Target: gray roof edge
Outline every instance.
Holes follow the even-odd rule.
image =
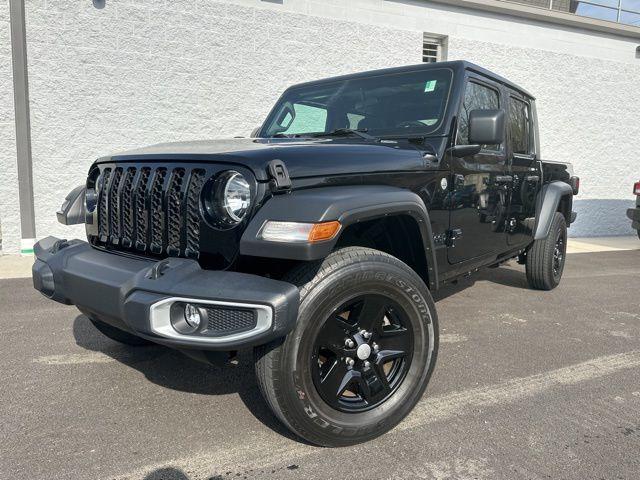
[[[600,20],[581,16],[575,14],[552,10],[544,8],[509,2],[504,0],[428,0],[432,2],[495,13],[531,19],[584,30],[589,30],[617,36],[631,38],[640,40],[640,27],[636,27],[609,21]]]

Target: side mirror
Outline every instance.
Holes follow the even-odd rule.
[[[504,110],[472,110],[469,115],[469,140],[470,144],[485,145],[503,144],[505,137],[504,129],[505,123],[505,114]]]
[[[257,138],[259,132],[261,128],[262,127],[258,126],[251,131],[250,138]]]
[[[58,222],[64,225],[73,225],[85,223],[85,200],[86,190],[85,185],[80,185],[71,191],[66,197],[64,202],[61,207],[56,213]]]

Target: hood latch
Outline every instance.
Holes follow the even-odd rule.
[[[271,183],[273,187],[274,191],[279,192],[287,191],[291,190],[291,180],[287,168],[283,161],[278,159],[273,159],[268,164],[268,173],[271,178]]]

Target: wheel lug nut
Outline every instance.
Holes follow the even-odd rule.
[[[353,348],[355,345],[354,341],[350,339],[346,339],[345,341],[345,345],[349,348]]]
[[[345,363],[349,366],[352,367],[355,363],[354,359],[348,357],[345,359]]]
[[[371,333],[364,330],[363,330],[359,333],[366,339],[367,339],[371,337]]]
[[[373,345],[373,349],[374,353],[378,353],[379,349],[379,347],[375,342]]]
[[[364,363],[364,367],[367,368],[371,367],[370,366],[370,362],[369,361],[365,361]]]

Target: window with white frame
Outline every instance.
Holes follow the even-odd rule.
[[[447,37],[425,33],[423,35],[423,48],[422,61],[425,63],[430,63],[442,61],[446,61]]]

